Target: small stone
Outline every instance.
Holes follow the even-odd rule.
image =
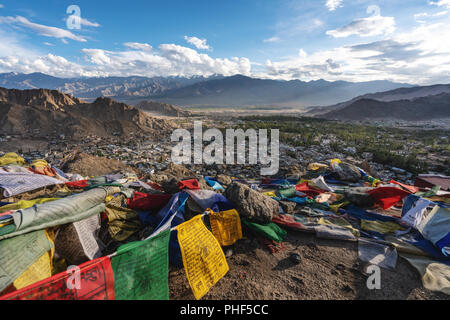
[[[300,255],[296,253],[292,253],[290,256],[291,263],[292,262],[296,264],[299,264],[301,260],[301,259]]]

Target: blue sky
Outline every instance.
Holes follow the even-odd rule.
[[[307,81],[320,79],[353,81],[386,80],[423,84],[450,83],[450,0],[352,0],[243,0],[221,1],[210,0],[124,1],[60,1],[0,0],[0,72],[41,72],[62,77],[95,76],[185,76],[221,74],[227,75],[242,74],[256,77],[291,80],[296,79]],[[70,29],[66,23],[69,16],[66,9],[71,5],[79,6],[81,13],[81,29]]]

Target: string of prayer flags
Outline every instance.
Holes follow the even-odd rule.
[[[171,230],[167,230],[152,238],[143,241],[130,243],[120,247],[113,257],[104,257],[87,262],[78,266],[74,266],[65,271],[21,289],[0,297],[0,300],[158,300],[169,299],[168,274],[169,267],[168,248]]]

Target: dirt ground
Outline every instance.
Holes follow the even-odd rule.
[[[66,172],[75,172],[81,175],[86,176],[99,176],[119,171],[128,172],[139,172],[139,170],[130,167],[121,161],[113,159],[109,159],[104,157],[98,157],[90,155],[83,153],[77,153],[75,157],[62,165],[61,169]]]
[[[242,239],[231,248],[232,255],[227,257],[229,272],[208,293],[202,300],[386,300],[450,300],[450,296],[441,293],[431,292],[423,287],[418,272],[405,260],[399,256],[395,270],[381,269],[381,290],[369,290],[365,284],[369,275],[364,273],[365,263],[358,259],[358,244],[354,242],[318,239],[312,234],[289,231],[284,244],[285,249],[273,254],[256,239]],[[169,278],[170,300],[195,300],[183,269],[174,269],[170,269]],[[289,258],[292,252],[301,255],[301,260],[299,264],[294,264]],[[231,252],[225,249],[226,254]]]

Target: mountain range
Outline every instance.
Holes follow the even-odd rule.
[[[99,97],[121,98],[144,97],[161,94],[170,89],[180,88],[195,83],[211,79],[219,78],[219,76],[214,76],[209,78],[199,77],[188,78],[176,77],[156,77],[152,78],[133,76],[135,77],[115,77],[93,78],[59,78],[41,73],[22,74],[18,73],[4,73],[0,75],[0,87],[12,89],[51,89],[63,92],[87,101],[94,100]]]
[[[305,109],[307,115],[316,116],[328,119],[347,120],[386,119],[423,120],[449,117],[450,103],[450,85],[414,86],[386,81],[375,81],[356,83],[342,81],[330,82],[323,80],[306,82],[297,80],[289,81],[257,79],[239,75],[228,77],[216,75],[208,78],[202,77],[185,78],[179,77],[156,78],[134,77],[82,78],[67,79],[58,78],[40,73],[24,74],[6,73],[0,75],[0,87],[21,89],[26,91],[8,90],[0,95],[0,101],[29,108],[41,107],[46,110],[70,112],[85,110],[87,105],[97,106],[106,104],[108,108],[122,103],[120,108],[125,109],[132,105],[136,106],[135,112],[145,112],[146,118],[152,115],[177,116],[190,116],[186,110],[175,106],[230,108],[268,107],[281,110],[288,107]],[[47,88],[59,91],[41,90],[36,88]]]
[[[207,78],[203,77],[184,78],[180,77],[157,77],[153,78],[139,77],[74,78],[70,79],[57,78],[40,73],[25,74],[9,73],[0,74],[0,87],[22,89],[37,89],[42,88],[58,90],[62,92],[87,101],[92,101],[99,97],[107,97],[130,104],[136,104],[143,100],[149,100],[182,106],[203,107],[234,107],[257,106],[292,107],[303,107],[316,105],[324,106],[348,100],[360,95],[406,87],[411,87],[411,85],[386,81],[373,81],[356,83],[341,81],[331,82],[323,80],[306,82],[298,80],[286,81],[279,80],[259,79],[238,75],[227,77],[216,75]]]

